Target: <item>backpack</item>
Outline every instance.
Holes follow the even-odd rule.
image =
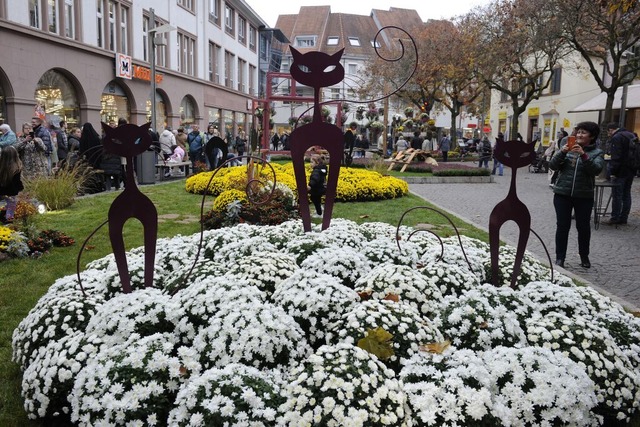
[[[628,168],[635,170],[640,169],[640,140],[634,135],[629,133],[625,135],[629,141],[628,149],[625,164]]]

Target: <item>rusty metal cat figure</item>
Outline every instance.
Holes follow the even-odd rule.
[[[491,263],[491,284],[499,286],[499,231],[503,224],[510,220],[514,221],[518,226],[520,231],[511,280],[511,287],[515,286],[517,277],[520,273],[523,258],[531,230],[531,215],[525,204],[518,198],[516,190],[516,183],[517,169],[530,165],[535,156],[533,144],[529,144],[518,141],[505,141],[501,139],[497,139],[494,151],[495,158],[502,163],[512,169],[512,174],[509,192],[506,198],[497,204],[491,212],[489,220],[489,232]]]
[[[145,255],[144,280],[145,287],[153,286],[154,268],[158,223],[157,210],[151,200],[138,189],[135,181],[133,164],[134,156],[142,154],[151,146],[152,141],[148,131],[151,123],[140,126],[128,124],[113,128],[102,121],[102,127],[105,133],[105,137],[103,143],[105,152],[114,154],[126,158],[125,188],[121,194],[116,197],[111,206],[108,213],[109,234],[116,263],[121,280],[123,292],[128,294],[132,291],[129,271],[126,256],[123,235],[123,228],[126,221],[131,218],[139,219],[143,226]]]
[[[326,149],[329,155],[329,167],[322,225],[323,230],[329,227],[334,203],[337,192],[337,185],[343,151],[343,134],[337,126],[322,121],[319,98],[320,94],[320,88],[330,86],[338,83],[344,79],[344,69],[340,62],[343,53],[343,49],[332,55],[316,51],[303,54],[291,47],[293,59],[290,69],[290,73],[293,79],[302,84],[314,88],[314,110],[312,122],[308,124],[295,129],[291,134],[291,154],[299,197],[300,209],[305,232],[311,231],[311,223],[304,158],[308,149],[314,146],[320,146]]]

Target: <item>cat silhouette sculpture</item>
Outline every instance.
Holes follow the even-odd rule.
[[[142,154],[151,146],[152,141],[148,131],[150,127],[150,123],[140,126],[128,124],[113,128],[102,121],[102,127],[105,133],[103,144],[105,152],[117,155],[126,158],[125,175],[125,189],[113,201],[108,213],[109,235],[124,294],[132,291],[131,280],[126,257],[123,235],[123,228],[126,221],[132,218],[138,219],[143,226],[145,258],[144,263],[144,286],[150,288],[153,284],[158,222],[157,212],[156,208],[150,199],[140,191],[135,182],[133,165],[134,156]]]
[[[517,197],[516,185],[517,169],[530,165],[535,157],[534,145],[518,141],[505,141],[498,138],[494,150],[494,157],[499,161],[512,169],[511,183],[508,194],[505,199],[496,204],[490,215],[489,222],[489,232],[491,263],[491,284],[499,286],[499,231],[503,224],[510,220],[514,221],[519,228],[519,236],[511,281],[511,287],[515,287],[517,278],[520,273],[523,258],[531,230],[531,216],[527,206]]]
[[[325,198],[325,208],[323,213],[322,226],[323,231],[329,227],[334,203],[337,192],[337,185],[343,151],[343,134],[337,126],[322,121],[319,97],[321,88],[334,85],[344,80],[344,69],[340,62],[344,48],[332,55],[316,51],[303,54],[291,47],[293,59],[290,69],[291,77],[298,82],[314,89],[314,102],[312,122],[297,128],[291,133],[291,140],[290,149],[299,197],[300,211],[305,232],[311,231],[311,222],[304,157],[309,148],[316,146],[322,146],[329,154],[329,168]]]

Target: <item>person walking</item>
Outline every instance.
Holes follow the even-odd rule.
[[[52,163],[52,154],[55,147],[54,147],[50,131],[48,129],[44,124],[43,120],[39,117],[33,116],[31,126],[34,133],[34,138],[39,138],[44,144],[46,148],[45,152],[45,156],[47,160],[47,167],[49,172],[51,171]]]
[[[193,169],[195,173],[196,170],[196,162],[206,163],[204,152],[205,139],[204,135],[199,130],[199,126],[193,123],[191,132],[188,133],[187,138],[187,142],[189,149],[189,157],[192,163]]]
[[[609,174],[611,182],[614,186],[612,188],[612,206],[611,219],[604,224],[612,225],[627,224],[629,214],[632,202],[631,197],[631,188],[633,180],[636,174],[636,170],[627,165],[628,159],[629,143],[636,137],[632,133],[621,127],[616,123],[609,123],[607,126],[609,137],[611,159],[609,163]]]
[[[575,215],[576,227],[578,235],[578,248],[582,267],[587,268],[591,266],[589,258],[591,229],[590,221],[594,200],[595,179],[600,173],[604,166],[604,152],[596,147],[596,141],[600,132],[599,124],[592,122],[582,122],[577,124],[576,129],[575,144],[568,143],[557,150],[550,163],[550,168],[558,171],[558,177],[553,188],[554,196],[553,202],[556,214],[556,233],[555,237],[556,251],[556,265],[564,267],[572,215],[572,211]]]
[[[13,221],[17,202],[16,197],[24,188],[21,178],[22,166],[18,152],[14,146],[5,146],[0,149],[0,197],[4,196],[6,200],[6,205],[5,220],[9,222]]]
[[[503,176],[503,164],[494,156],[496,155],[492,155],[493,159],[492,175],[496,175],[496,169],[499,173],[499,176]],[[504,136],[502,132],[499,132],[496,138],[495,144],[499,143],[497,142],[504,143]],[[495,145],[494,146],[495,149]]]
[[[66,158],[68,154],[69,149],[68,144],[67,125],[65,121],[60,121],[58,130],[56,134],[57,148],[58,164],[62,163]]]
[[[325,183],[328,171],[325,162],[326,164],[325,156],[316,154],[311,157],[310,162],[312,169],[307,189],[309,192],[310,198],[313,203],[317,213],[312,217],[317,218],[322,217],[322,208],[321,201],[322,197],[326,192],[326,188]]]

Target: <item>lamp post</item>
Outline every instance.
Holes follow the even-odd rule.
[[[157,41],[156,39],[157,35],[175,30],[176,28],[167,24],[155,27],[155,17],[154,8],[149,8],[150,18],[150,27],[148,31],[149,35],[150,68],[151,92],[151,128],[157,132],[156,125],[156,63],[155,65],[156,60],[155,47],[159,45],[165,45],[164,39],[161,36]]]
[[[623,86],[621,101],[620,111],[619,118],[619,125],[622,129],[625,127],[626,111],[626,105],[629,82],[628,80]],[[633,52],[629,51],[624,51],[621,60],[621,67],[626,67],[629,61],[633,56]]]

